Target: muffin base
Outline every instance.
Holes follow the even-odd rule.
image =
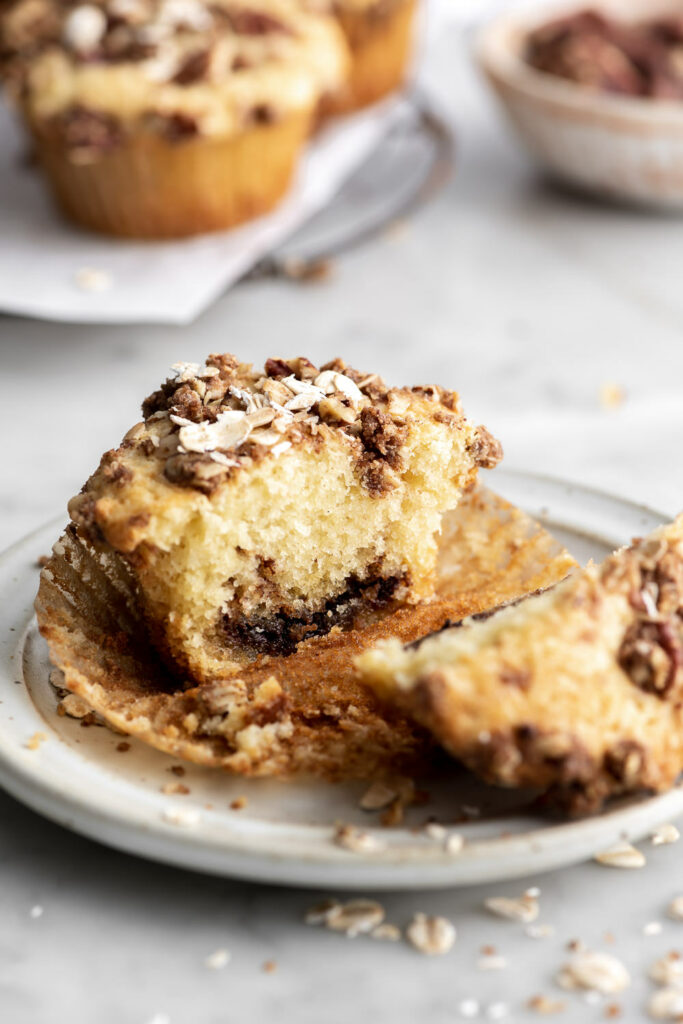
[[[379,11],[340,11],[337,16],[351,52],[351,68],[349,81],[343,92],[324,98],[322,113],[327,116],[346,113],[368,106],[401,87],[408,69],[412,48],[417,0],[396,0],[387,9]]]
[[[302,147],[310,131],[311,111],[300,111],[272,124],[254,125],[235,137],[223,138],[194,137],[174,143],[151,131],[135,132],[91,163],[73,163],[58,131],[46,124],[30,124],[38,155],[59,206],[70,219],[93,231],[116,236],[143,239],[175,238],[226,229],[270,211],[287,192]]]

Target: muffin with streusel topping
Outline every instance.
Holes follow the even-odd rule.
[[[403,83],[409,69],[414,42],[417,0],[332,0],[332,9],[343,31],[351,53],[351,69],[344,88],[328,95],[323,104],[325,111],[331,113],[343,113],[364,107],[378,101],[399,88]]]
[[[437,554],[437,535],[444,512],[456,505],[463,490],[473,483],[479,465],[495,465],[501,448],[486,431],[465,420],[456,394],[437,388],[387,388],[376,375],[357,373],[338,360],[320,369],[305,359],[270,359],[260,371],[227,355],[210,357],[205,367],[178,364],[173,375],[143,406],[144,421],[131,430],[120,447],[108,454],[69,509],[80,531],[133,574],[156,644],[195,678],[224,674],[259,656],[291,653],[302,641],[348,623],[366,603],[376,608],[392,600],[414,602],[433,593]]]
[[[16,0],[5,7],[0,22],[0,50],[5,80],[18,101],[59,204],[70,217],[89,228],[109,234],[142,238],[178,237],[226,228],[270,210],[286,192],[313,118],[323,97],[340,89],[348,73],[348,51],[336,21],[293,0],[117,0],[80,4],[65,0]]]
[[[143,418],[103,460],[70,507],[71,520],[43,570],[35,610],[54,665],[64,673],[62,684],[116,727],[178,756],[248,774],[314,773],[328,777],[363,778],[428,764],[432,743],[411,721],[386,713],[353,674],[352,657],[380,637],[397,636],[410,643],[448,622],[525,593],[566,572],[566,556],[517,511],[475,487],[478,468],[496,465],[502,450],[489,432],[465,419],[457,394],[435,386],[387,387],[376,374],[357,372],[339,359],[319,368],[304,358],[270,360],[259,370],[229,355],[213,355],[204,364],[176,364],[170,377],[143,403]]]

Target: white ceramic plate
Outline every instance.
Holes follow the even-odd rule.
[[[64,826],[126,851],[181,866],[228,876],[315,887],[381,890],[458,886],[531,875],[579,861],[623,837],[638,840],[658,825],[683,813],[683,789],[658,797],[632,799],[613,806],[595,818],[563,824],[532,816],[520,803],[520,795],[485,787],[464,774],[458,788],[430,786],[431,804],[409,810],[404,828],[377,829],[377,816],[360,810],[357,803],[365,786],[306,782],[288,783],[234,779],[218,771],[186,765],[182,782],[191,789],[188,795],[163,794],[164,784],[179,781],[169,768],[178,762],[134,740],[126,752],[116,750],[123,738],[102,727],[83,728],[77,720],[57,716],[45,646],[37,631],[31,607],[38,582],[37,558],[49,550],[62,524],[57,520],[18,543],[0,558],[0,782],[15,797]],[[497,471],[492,484],[498,491],[545,522],[581,560],[596,557],[661,523],[662,515],[592,490],[540,477]],[[414,830],[430,816],[454,823],[463,805],[483,808],[481,819],[451,826],[467,840],[457,856],[446,852],[444,844]],[[350,853],[331,842],[336,821],[352,822],[380,837],[386,847],[371,854]],[[239,796],[247,797],[248,805],[239,811],[229,806]],[[33,750],[26,745],[37,732],[47,737]]]

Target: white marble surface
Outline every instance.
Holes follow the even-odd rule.
[[[683,471],[677,457],[683,432],[680,257],[681,222],[597,205],[552,190],[537,179],[463,61],[454,60],[455,38],[445,38],[430,72],[457,127],[459,174],[440,198],[399,232],[341,260],[330,282],[303,287],[270,282],[240,286],[189,328],[92,328],[0,319],[4,452],[0,513],[7,544],[62,510],[104,448],[111,446],[136,416],[138,400],[157,384],[168,363],[228,348],[258,361],[271,352],[304,353],[319,361],[339,353],[396,381],[432,380],[461,389],[469,412],[486,423],[505,441],[508,465],[549,472],[605,488],[674,513],[683,503]],[[390,919],[403,924],[416,909],[445,914],[456,923],[460,935],[451,955],[424,959],[406,947],[317,933],[300,922],[315,894],[218,881],[138,861],[73,836],[2,797],[0,801],[0,1018],[10,1024],[144,1024],[163,1013],[172,1024],[320,1024],[458,1021],[458,1002],[473,995],[486,1004],[505,1002],[511,1022],[537,1019],[523,1012],[524,999],[537,992],[549,992],[567,940],[577,937],[618,954],[631,968],[635,984],[622,999],[622,1022],[645,1021],[646,967],[658,954],[683,946],[683,925],[664,920],[666,903],[683,888],[681,845],[647,849],[648,867],[623,873],[591,864],[541,878],[543,919],[557,927],[555,938],[530,940],[519,927],[487,917],[480,908],[487,890],[384,896]],[[590,1024],[605,1019],[605,1006],[590,1006],[572,995],[560,1020]],[[490,942],[510,960],[507,970],[486,974],[476,970],[477,950]],[[606,382],[622,386],[627,398],[617,410],[603,409],[598,394]],[[203,959],[218,947],[229,948],[233,961],[221,972],[206,970]],[[663,933],[646,938],[641,929],[650,920],[663,920]],[[275,974],[261,971],[268,958],[278,962]],[[45,913],[34,920],[28,913],[38,903]],[[500,886],[507,895],[520,890],[515,884]],[[604,932],[614,933],[615,945],[605,945]]]

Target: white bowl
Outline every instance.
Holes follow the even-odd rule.
[[[523,56],[525,39],[530,31],[555,17],[584,9],[588,4],[564,4],[537,5],[532,9],[505,15],[485,28],[478,41],[478,60],[522,140],[544,168],[556,178],[603,196],[660,207],[683,209],[683,102],[624,97],[592,90],[535,69],[526,63]],[[678,0],[597,0],[589,5],[613,17],[637,20],[682,10]]]

